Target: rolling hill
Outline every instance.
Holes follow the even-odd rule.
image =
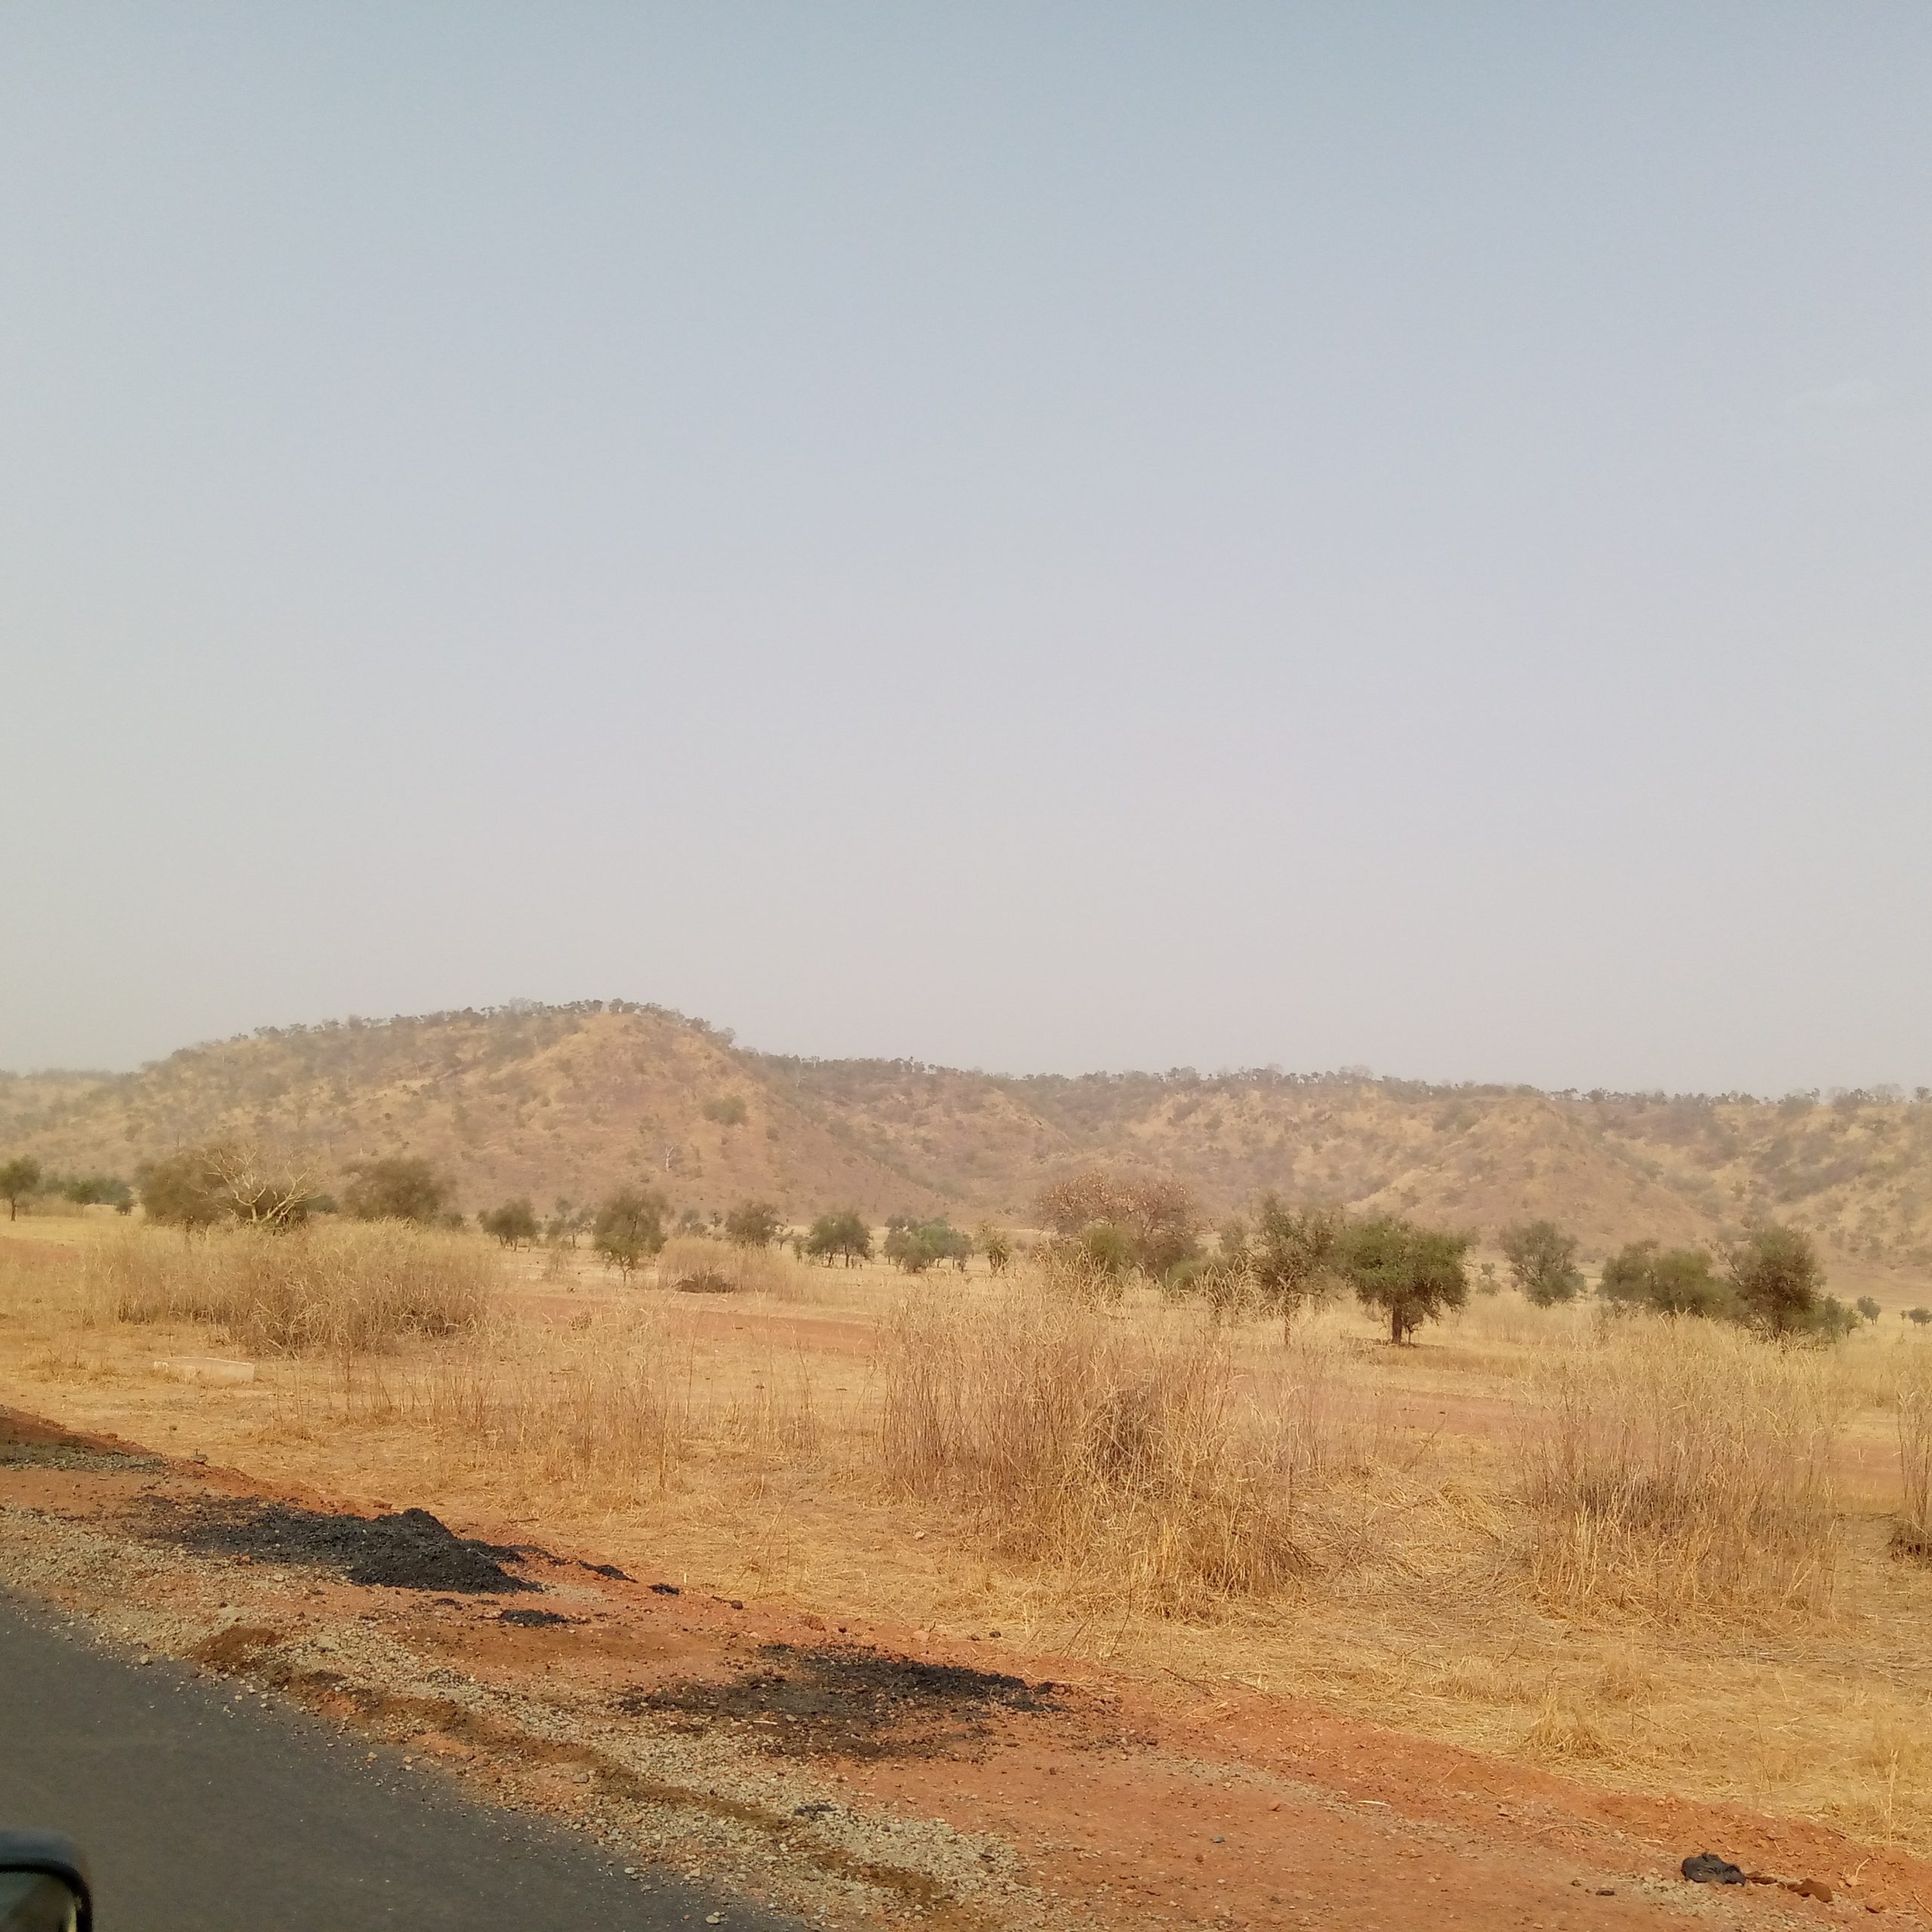
[[[131,1075],[57,1073],[0,1077],[0,1152],[32,1153],[55,1171],[122,1173],[197,1140],[239,1135],[292,1153],[326,1175],[355,1158],[398,1152],[426,1155],[451,1173],[469,1207],[515,1195],[588,1200],[622,1180],[645,1179],[705,1211],[757,1195],[799,1217],[830,1205],[1020,1220],[1043,1180],[1088,1161],[1163,1171],[1189,1182],[1213,1214],[1235,1211],[1263,1189],[1411,1214],[1491,1234],[1505,1221],[1543,1214],[1577,1232],[1593,1257],[1626,1239],[1712,1240],[1756,1215],[1792,1220],[1866,1269],[1903,1275],[1932,1270],[1932,1101],[1854,1092],[1831,1099],[1558,1094],[1504,1086],[1437,1087],[1348,1073],[1295,1076],[1273,1071],[1005,1077],[900,1061],[799,1060],[740,1048],[729,1032],[654,1007],[605,1001],[277,1028],[183,1051]]]

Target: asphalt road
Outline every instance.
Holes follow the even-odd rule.
[[[582,1835],[469,1801],[435,1771],[406,1769],[390,1750],[367,1763],[368,1741],[294,1711],[235,1700],[234,1687],[164,1661],[143,1666],[18,1600],[0,1598],[0,1826],[59,1829],[82,1842],[94,1867],[99,1932],[354,1932],[406,1927],[414,1932],[630,1932],[706,1924],[713,1912],[731,1932],[780,1932],[798,1924],[703,1892],[667,1875],[627,1878],[620,1861]]]

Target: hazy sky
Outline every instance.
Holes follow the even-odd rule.
[[[0,1065],[124,1064],[259,1024],[537,998],[655,999],[785,1051],[899,1055],[1017,1069],[1266,1063],[1568,1084],[1721,1088],[1932,1079],[1932,8],[1896,4],[1038,4],[123,5],[14,0],[0,18]]]

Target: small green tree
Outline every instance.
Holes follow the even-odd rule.
[[[1861,1318],[1867,1322],[1875,1322],[1878,1320],[1881,1312],[1879,1303],[1873,1298],[1869,1296],[1859,1298],[1854,1305],[1856,1311]]]
[[[655,1189],[626,1186],[615,1190],[600,1204],[591,1227],[594,1249],[627,1281],[644,1263],[657,1254],[664,1246],[669,1204],[663,1195]]]
[[[801,1254],[823,1260],[828,1266],[835,1256],[841,1257],[848,1268],[871,1257],[872,1246],[871,1232],[863,1217],[855,1208],[823,1214],[816,1219],[801,1243]]]
[[[1004,1276],[1011,1264],[1013,1251],[1011,1238],[1005,1232],[989,1223],[982,1223],[975,1232],[975,1238],[981,1252],[986,1256],[991,1273],[996,1277]]]
[[[1392,1343],[1401,1344],[1426,1321],[1438,1318],[1445,1310],[1463,1306],[1469,1292],[1464,1261],[1470,1242],[1468,1236],[1422,1228],[1396,1217],[1383,1217],[1349,1225],[1337,1243],[1335,1259],[1337,1274],[1353,1286],[1363,1306],[1382,1310],[1388,1317]]]
[[[233,1204],[211,1148],[195,1147],[184,1149],[137,1171],[137,1186],[145,1217],[158,1225],[177,1226],[189,1235],[233,1217]]]
[[[1548,1306],[1574,1300],[1584,1287],[1583,1276],[1574,1265],[1578,1241],[1547,1220],[1540,1219],[1511,1225],[1501,1230],[1498,1243],[1518,1290],[1535,1306]]]
[[[1093,1230],[1116,1229],[1127,1244],[1128,1263],[1157,1281],[1168,1277],[1178,1264],[1198,1254],[1199,1214],[1192,1196],[1181,1183],[1160,1177],[1124,1177],[1095,1168],[1066,1177],[1042,1191],[1035,1206],[1040,1223],[1065,1242],[1086,1243]],[[1112,1236],[1100,1236],[1100,1245],[1111,1248]]]
[[[540,1233],[539,1223],[531,1201],[527,1197],[518,1197],[478,1216],[483,1230],[495,1237],[503,1246],[512,1247],[536,1241]]]
[[[9,1204],[9,1222],[17,1220],[18,1207],[23,1200],[30,1199],[39,1192],[44,1174],[40,1162],[29,1156],[17,1156],[0,1164],[0,1197],[4,1197]]]
[[[963,1272],[972,1251],[972,1239],[943,1217],[920,1222],[909,1216],[896,1216],[889,1220],[883,1251],[885,1257],[907,1274],[920,1275],[937,1263],[950,1260]]]
[[[1902,1312],[1902,1318],[1917,1325],[1932,1324],[1932,1309],[1922,1306],[1917,1306]]]
[[[363,1221],[395,1220],[432,1225],[453,1194],[452,1184],[424,1158],[393,1156],[350,1163],[345,1171],[350,1178],[341,1198],[343,1211],[353,1219]]]
[[[783,1220],[777,1210],[768,1203],[747,1200],[731,1211],[724,1221],[724,1238],[734,1246],[748,1249],[768,1247],[783,1232]]]
[[[746,1103],[740,1094],[732,1094],[709,1099],[703,1105],[701,1112],[706,1119],[723,1125],[733,1126],[743,1124],[747,1117]]]
[[[1332,1208],[1315,1206],[1291,1210],[1274,1193],[1262,1197],[1251,1232],[1233,1223],[1223,1232],[1222,1250],[1232,1260],[1238,1257],[1263,1308],[1287,1318],[1322,1297],[1335,1278],[1335,1266],[1345,1229],[1344,1217]]]
[[[111,1205],[123,1213],[132,1204],[133,1194],[127,1183],[116,1177],[98,1174],[70,1177],[60,1185],[60,1192],[66,1200],[82,1206],[100,1204]]]
[[[1797,1335],[1829,1328],[1836,1301],[1824,1295],[1824,1273],[1814,1243],[1803,1232],[1779,1224],[1767,1223],[1753,1229],[1727,1251],[1727,1275],[1745,1319],[1752,1327],[1774,1337]]]
[[[1614,1309],[1695,1316],[1715,1319],[1737,1320],[1742,1313],[1730,1284],[1714,1272],[1712,1257],[1700,1247],[1661,1251],[1655,1239],[1629,1244],[1605,1261],[1599,1284],[1598,1296]]]

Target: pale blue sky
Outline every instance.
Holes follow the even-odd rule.
[[[1013,1069],[1269,1063],[1566,1084],[1719,1088],[1931,1081],[1932,8],[1909,4],[937,5],[11,5],[0,12],[0,702],[5,708],[0,1064],[125,1063],[257,1024],[498,1001],[621,995],[682,1007],[778,1051],[915,1055]]]

